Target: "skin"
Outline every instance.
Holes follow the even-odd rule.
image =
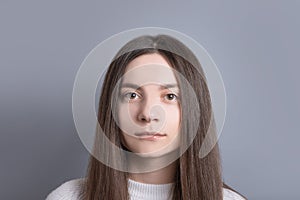
[[[177,81],[171,66],[168,63],[161,55],[155,53],[140,56],[131,61],[126,68],[121,85],[120,97],[118,113],[119,119],[119,126],[122,131],[122,142],[125,147],[140,156],[153,159],[157,162],[164,155],[177,149],[179,145],[179,134],[181,117],[180,102],[180,95]],[[173,163],[162,169],[147,173],[137,173],[130,176],[133,180],[145,183],[151,183],[156,184],[172,182],[176,171],[175,165],[177,164]],[[155,132],[162,136],[157,139],[146,139],[138,133]]]

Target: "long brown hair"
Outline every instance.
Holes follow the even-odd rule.
[[[192,139],[191,144],[183,154],[177,159],[177,171],[175,177],[175,183],[171,194],[172,198],[177,200],[181,199],[185,200],[200,199],[223,199],[222,191],[223,187],[219,149],[217,143],[213,148],[208,155],[203,158],[199,158],[198,154],[202,143],[208,132],[213,120],[211,100],[205,77],[200,64],[192,52],[183,44],[175,38],[165,35],[160,35],[156,36],[142,36],[134,39],[121,48],[110,65],[106,74],[100,97],[98,111],[98,121],[100,126],[108,139],[119,148],[123,148],[120,137],[120,130],[115,121],[112,113],[111,104],[113,97],[112,92],[118,81],[122,76],[128,63],[139,56],[146,54],[158,53],[164,57],[173,68],[185,77],[197,95],[199,109],[193,109],[187,100],[181,104],[187,109],[182,110],[182,119],[191,118],[195,116],[199,116],[199,124],[197,124],[196,136]],[[91,155],[87,171],[87,176],[81,191],[83,199],[89,200],[100,199],[125,200],[129,199],[128,186],[128,172],[117,170],[107,166]],[[99,136],[99,128],[97,125],[96,135],[93,149],[94,153],[106,151]],[[184,120],[180,130],[184,133],[181,142],[186,144],[191,138],[188,131],[191,131],[191,124],[184,124]],[[107,152],[107,160],[114,158],[116,152]],[[212,141],[216,137],[216,133],[210,133]],[[179,84],[180,90],[184,93],[183,84]],[[126,159],[119,162],[126,162]],[[175,52],[180,52],[180,55]]]

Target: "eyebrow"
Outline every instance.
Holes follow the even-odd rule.
[[[132,83],[125,83],[121,85],[121,88],[127,88],[138,89],[142,88],[140,86]],[[170,84],[166,84],[160,85],[160,89],[167,89],[174,88],[178,88],[178,85],[176,83],[172,83]]]

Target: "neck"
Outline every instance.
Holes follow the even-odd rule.
[[[155,157],[142,157],[136,154],[132,154],[128,157],[129,177],[131,179],[138,182],[152,184],[165,184],[175,182],[175,177],[177,169],[178,164],[178,149],[161,156]]]
[[[155,171],[143,173],[131,173],[129,174],[129,178],[135,181],[143,183],[152,184],[164,184],[171,183],[175,182],[175,176],[177,168],[177,162],[174,162],[169,165],[161,169]]]
[[[134,156],[130,157],[129,165],[131,173],[129,173],[129,178],[135,181],[143,183],[154,184],[164,184],[171,183],[175,182],[175,177],[177,169],[178,164],[179,164],[177,159],[174,159],[178,152],[177,151],[173,151],[160,157],[143,158],[138,156]],[[171,161],[171,160],[175,160],[176,161]]]

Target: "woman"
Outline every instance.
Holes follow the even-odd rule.
[[[121,48],[108,68],[102,88],[98,111],[98,123],[94,145],[93,154],[90,159],[86,178],[73,180],[65,183],[48,195],[48,199],[182,199],[186,200],[195,199],[246,199],[224,184],[222,180],[221,165],[218,144],[214,145],[211,151],[203,158],[199,158],[198,154],[205,138],[209,138],[211,146],[216,139],[216,131],[209,92],[204,74],[200,64],[195,56],[186,46],[176,39],[166,35],[142,36],[134,39]],[[104,142],[104,133],[110,142],[118,149],[111,148]],[[101,162],[97,159],[102,156]]]

